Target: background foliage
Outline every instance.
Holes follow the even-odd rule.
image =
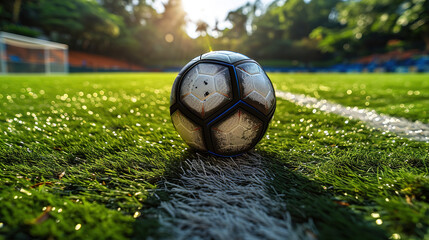
[[[395,49],[429,49],[429,0],[286,0],[276,0],[265,8],[259,0],[244,5],[230,12],[224,20],[232,23],[230,28],[221,29],[209,25],[202,19],[198,22],[195,30],[201,36],[193,40],[186,34],[185,29],[187,22],[186,14],[183,10],[181,0],[162,1],[164,5],[164,11],[158,13],[153,6],[158,0],[71,0],[67,1],[55,0],[15,0],[0,2],[0,25],[2,30],[30,36],[44,36],[51,40],[66,43],[72,49],[112,56],[140,64],[163,65],[170,62],[177,63],[187,60],[206,51],[223,49],[241,52],[258,59],[281,60],[286,62],[307,64],[330,61],[338,61]]]

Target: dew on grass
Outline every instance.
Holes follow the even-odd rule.
[[[383,223],[382,219],[377,219],[376,222],[377,225],[382,225]]]
[[[371,217],[375,218],[379,218],[380,216],[380,214],[376,212],[372,212],[374,213],[371,213]]]
[[[402,239],[401,238],[400,234],[396,233],[394,233],[393,235],[392,233],[391,239],[396,239],[394,240],[398,239]]]
[[[21,187],[20,192],[21,192],[29,196],[33,194],[32,193],[22,188]]]
[[[75,227],[76,232],[77,231],[81,229],[82,225],[81,224],[77,224]]]
[[[2,222],[0,222],[0,229],[4,227],[4,223]]]

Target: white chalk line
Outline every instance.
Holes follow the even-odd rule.
[[[324,112],[336,114],[345,117],[365,122],[368,125],[374,128],[394,133],[399,136],[418,141],[429,142],[429,125],[418,121],[414,122],[408,120],[404,118],[393,117],[385,114],[379,114],[374,110],[370,110],[353,107],[347,107],[322,99],[318,99],[301,94],[295,94],[288,92],[276,91],[276,96],[289,101],[298,105],[310,108],[318,109]]]
[[[167,217],[160,215],[161,231],[170,233],[172,239],[315,239],[317,231],[312,221],[302,224],[293,224],[284,201],[277,196],[269,193],[268,189],[271,178],[263,169],[263,158],[255,154],[246,154],[240,157],[232,158],[199,158],[186,161],[182,175],[177,179],[178,183],[165,182],[166,189],[172,200],[161,203],[161,208],[168,213]]]

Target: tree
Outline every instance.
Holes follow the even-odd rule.
[[[156,47],[159,41],[158,30],[155,25],[160,16],[150,4],[145,0],[101,0],[101,5],[109,12],[124,19],[124,24],[120,25],[120,35],[114,39],[109,46],[106,47],[109,53],[115,56],[123,56],[129,60],[143,64],[153,63],[153,61],[159,53]]]
[[[105,10],[94,0],[70,0],[66,1],[58,0],[40,0],[38,1],[31,1],[27,3],[21,15],[23,23],[28,26],[38,27],[53,40],[65,42],[75,47],[86,49],[91,48],[91,42],[96,43],[104,42],[107,39],[114,38],[120,34],[120,27],[123,23],[121,18],[109,13]]]
[[[157,17],[157,14],[155,10],[150,4],[147,0],[100,0],[101,5],[109,12],[122,17],[124,21],[127,26],[133,26],[146,25],[148,21]]]
[[[207,23],[201,20],[196,23],[197,27],[196,28],[196,33],[197,31],[200,35],[201,36],[206,36],[207,34],[207,33],[209,26]]]
[[[230,37],[235,38],[239,38],[247,35],[246,26],[246,25],[248,21],[248,14],[246,10],[249,5],[248,3],[247,5],[246,5],[228,13],[226,20],[230,21],[232,25],[232,27],[229,32],[228,30],[227,36]]]
[[[319,46],[323,51],[342,53],[346,56],[348,51],[352,55],[356,55],[356,53],[367,54],[378,51],[384,51],[388,41],[392,39],[397,39],[412,43],[413,46],[424,40],[427,50],[429,50],[429,0],[368,0],[352,1],[350,0],[339,3],[336,7],[337,16],[334,19],[342,26],[338,27],[319,27],[312,32],[311,36],[319,41]]]
[[[245,44],[249,46],[248,51],[254,57],[258,58],[281,59],[297,60],[307,62],[321,59],[323,56],[317,48],[317,41],[309,39],[309,35],[313,29],[320,25],[325,26],[329,26],[333,24],[329,17],[334,7],[340,0],[333,0],[329,1],[317,0],[308,1],[300,0],[287,0],[284,4],[280,5],[276,2],[270,5],[266,11],[252,22],[253,33]]]

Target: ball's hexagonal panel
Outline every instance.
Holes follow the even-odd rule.
[[[208,63],[199,63],[186,73],[180,87],[180,97],[185,106],[202,118],[206,118],[215,111],[223,106],[227,103],[232,100],[232,92],[230,75],[229,70],[227,67],[221,65]]]
[[[213,126],[211,130],[215,152],[221,154],[229,155],[238,153],[251,147],[255,142],[258,137],[262,134],[263,128],[263,122],[259,119],[252,115],[241,109],[239,109],[229,117]]]
[[[216,60],[221,61],[232,64],[239,61],[249,59],[247,56],[235,52],[227,51],[214,51],[212,52],[211,52],[201,55],[201,59],[210,60]]]
[[[195,148],[195,149],[204,151],[206,150],[203,139],[202,128],[188,119],[178,110],[171,115],[171,116],[173,124],[183,140],[191,147]]]
[[[275,101],[274,90],[270,81],[262,69],[255,63],[244,63],[236,66],[238,79],[240,84],[241,94],[242,100],[251,105],[266,115],[268,115],[275,105]]]

